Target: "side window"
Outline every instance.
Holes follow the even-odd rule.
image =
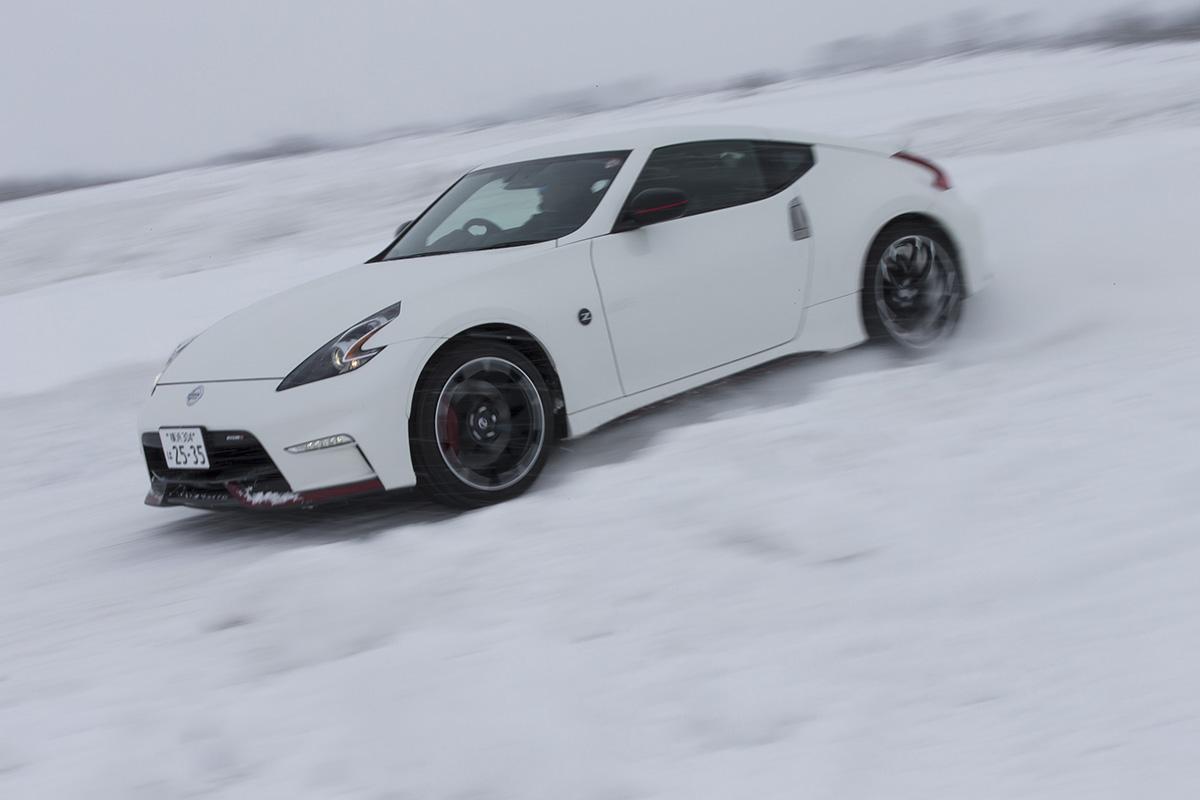
[[[804,144],[785,142],[728,140],[694,142],[657,148],[652,154],[630,193],[631,199],[646,188],[671,188],[683,191],[690,198],[686,217],[757,201],[782,191],[803,176],[815,163],[812,147]]]
[[[765,188],[768,195],[782,191],[803,176],[815,163],[812,146],[786,142],[755,142],[764,179]]]
[[[752,141],[727,141],[704,141],[661,147],[653,151],[630,193],[630,199],[645,189],[656,188],[678,189],[687,194],[689,201],[686,217],[756,201],[768,195],[758,157]]]

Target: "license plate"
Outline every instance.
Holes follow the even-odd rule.
[[[190,470],[208,470],[210,465],[201,428],[162,428],[159,432],[167,467],[171,469]]]

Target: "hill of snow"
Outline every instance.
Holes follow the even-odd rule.
[[[739,798],[1109,798],[1186,796],[1200,783],[1197,607],[1200,345],[1191,314],[1200,286],[1192,234],[1200,214],[1200,48],[985,57],[792,85],[745,97],[712,97],[236,167],[206,169],[0,205],[0,331],[12,342],[0,402],[6,433],[0,468],[0,797],[23,798]],[[873,349],[787,361],[685,396],[561,448],[534,492],[501,507],[455,515],[405,495],[307,514],[248,515],[149,509],[132,416],[173,343],[242,303],[370,256],[393,226],[487,150],[553,133],[696,116],[781,121],[807,128],[910,139],[914,149],[945,161],[959,190],[984,210],[999,280],[968,305],[961,335],[940,355],[913,362]],[[195,300],[188,316],[166,313],[163,299],[186,291]]]

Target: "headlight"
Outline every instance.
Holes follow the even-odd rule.
[[[191,336],[178,344],[172,352],[159,373],[165,372],[173,362],[180,355],[183,350],[195,340],[196,336]]]
[[[398,316],[401,303],[396,303],[347,329],[317,350],[302,362],[280,382],[276,390],[280,391],[343,374],[357,369],[373,358],[382,348],[369,349],[365,346],[369,339],[383,327]]]
[[[155,377],[152,389],[157,387],[159,380],[173,362],[188,345],[198,337],[192,336],[178,344],[172,352],[159,372]]]

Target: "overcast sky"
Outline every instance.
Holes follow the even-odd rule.
[[[973,0],[725,0],[483,0],[194,0],[0,0],[0,177],[76,171],[108,172],[155,168],[203,158],[295,134],[354,135],[398,125],[482,114],[539,94],[649,75],[671,86],[758,69],[804,66],[813,46],[846,35],[878,33],[990,4]],[[999,12],[1037,11],[1039,19],[1053,26],[1133,3],[1127,0],[1008,0],[989,6]],[[1186,0],[1138,2],[1140,9],[1186,6]]]

